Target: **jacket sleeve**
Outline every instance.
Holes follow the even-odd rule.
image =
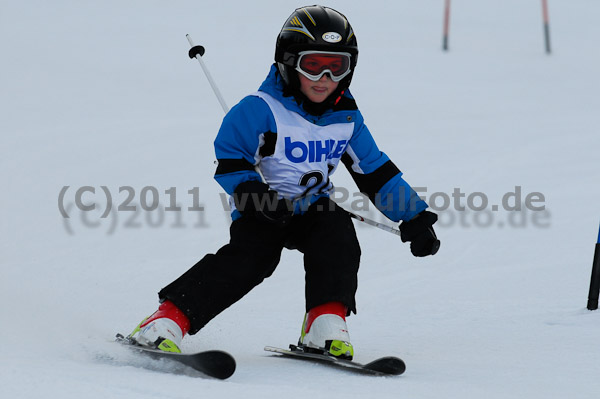
[[[387,155],[379,150],[370,132],[364,123],[363,117],[358,111],[354,133],[348,144],[346,151],[342,157],[342,161],[350,173],[361,192],[367,195],[373,204],[388,218],[393,221],[409,220],[428,207],[428,206],[402,177],[402,173],[390,159]]]
[[[218,163],[215,178],[227,193],[232,195],[237,185],[245,181],[261,181],[260,175],[256,172],[255,167],[259,160],[259,148],[264,142],[264,133],[275,130],[275,121],[268,105],[261,98],[254,96],[247,96],[228,112],[224,119],[214,142],[215,151]]]

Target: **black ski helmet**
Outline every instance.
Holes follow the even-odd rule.
[[[340,81],[336,92],[339,93],[349,87],[357,63],[358,53],[357,41],[352,28],[345,16],[336,10],[318,5],[313,5],[296,9],[284,24],[277,38],[275,56],[278,69],[287,87],[293,91],[299,89],[299,80],[295,70],[299,52],[310,50],[338,52],[346,52],[351,54],[351,71],[345,78]]]

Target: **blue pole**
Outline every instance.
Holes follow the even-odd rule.
[[[599,231],[598,240],[595,247],[595,251],[589,292],[587,308],[590,310],[596,310],[598,307],[598,301],[600,290],[600,229]]]

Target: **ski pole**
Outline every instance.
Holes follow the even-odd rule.
[[[345,209],[344,210],[345,212],[349,214],[350,217],[357,220],[378,228],[396,235],[400,237],[400,230],[391,226],[387,225],[388,224],[379,223],[373,220],[365,218],[362,216],[353,213]]]
[[[215,94],[226,115],[228,113],[229,109],[225,102],[223,97],[220,92],[216,84],[204,62],[202,58],[205,52],[205,48],[200,45],[195,46],[189,34],[185,35],[191,47],[188,54],[190,58],[194,58],[197,59],[203,70]]]
[[[196,58],[199,62],[207,78],[225,113],[228,113],[228,108],[215,82],[212,78],[202,59],[206,49],[202,46],[194,44],[189,34],[186,35],[191,47],[188,54],[190,58]],[[353,213],[345,209],[340,207],[354,219],[365,223],[396,235],[400,237],[400,230],[394,227],[381,223],[375,221]],[[260,175],[263,182],[267,182],[257,166],[256,166],[256,171]]]

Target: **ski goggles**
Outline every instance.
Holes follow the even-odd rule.
[[[351,54],[343,52],[304,51],[299,54],[296,70],[309,79],[313,81],[319,81],[325,73],[329,73],[332,81],[339,82],[351,72]]]

